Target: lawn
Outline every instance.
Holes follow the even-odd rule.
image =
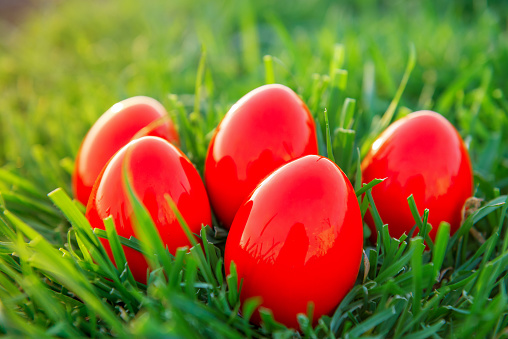
[[[12,336],[57,337],[103,336],[136,337],[398,337],[425,338],[508,337],[508,234],[505,221],[508,180],[508,4],[504,1],[394,1],[360,0],[347,5],[334,1],[270,1],[42,1],[17,21],[0,21],[0,333]],[[225,236],[205,227],[201,233],[203,244],[170,256],[153,236],[145,239],[160,260],[146,287],[136,283],[128,273],[113,266],[97,238],[106,237],[135,248],[145,247],[135,239],[119,239],[113,229],[93,232],[83,215],[84,207],[72,200],[71,177],[78,148],[91,125],[114,103],[139,94],[159,99],[178,126],[183,150],[202,176],[207,148],[216,126],[235,102],[252,89],[271,82],[287,85],[301,96],[317,123],[319,154],[335,159],[357,189],[361,186],[359,164],[377,135],[391,123],[415,110],[431,110],[441,113],[456,127],[468,147],[474,171],[474,196],[482,201],[454,236],[443,234],[430,250],[425,250],[422,237],[394,239],[382,231],[377,245],[364,238],[365,256],[354,288],[330,315],[312,323],[305,314],[299,318],[300,328],[294,331],[274,321],[269,312],[264,310],[262,326],[255,326],[237,313],[249,314],[257,304],[239,302],[236,274],[225,275],[223,260]],[[350,131],[334,132],[344,103],[355,101]],[[142,206],[136,204],[138,215],[150,229],[151,225]],[[331,132],[327,141],[325,108]]]

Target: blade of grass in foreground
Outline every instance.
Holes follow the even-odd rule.
[[[332,142],[331,138],[329,121],[327,111],[325,108],[324,113],[325,120],[326,134],[326,144],[327,156],[331,161],[335,163],[335,158],[333,152]]]
[[[9,221],[28,238],[30,239],[33,245],[33,250],[37,251],[37,255],[31,257],[32,265],[36,265],[40,269],[46,272],[72,291],[110,325],[112,330],[119,335],[125,335],[125,330],[123,325],[110,308],[101,301],[95,293],[94,289],[88,280],[76,266],[66,257],[62,257],[60,252],[56,249],[48,242],[19,219],[8,211],[4,211],[4,214]]]
[[[195,238],[187,224],[176,206],[174,202],[167,193],[165,196],[166,201],[175,215],[186,235],[189,240],[193,246],[191,250],[197,261],[200,269],[204,276],[206,281],[214,287],[214,289],[217,289],[217,282],[211,269],[201,246],[201,244],[198,244]],[[208,247],[208,243],[203,245]]]
[[[168,274],[170,274],[172,267],[170,255],[163,244],[156,227],[149,213],[136,195],[131,184],[130,173],[128,168],[129,158],[130,158],[128,152],[124,161],[122,172],[123,183],[127,196],[134,212],[134,220],[133,224],[135,233],[140,239],[142,249],[146,252],[145,257],[153,269],[157,268],[160,262]]]
[[[273,84],[275,83],[275,79],[273,65],[273,57],[270,55],[265,55],[263,58],[264,63],[265,67],[265,83],[268,84]]]
[[[99,240],[92,230],[91,226],[88,221],[66,193],[61,189],[56,189],[47,195],[68,219],[77,233],[77,238],[84,243],[84,246],[79,246],[83,252],[85,257],[89,255],[95,260],[102,270],[106,273],[108,278],[112,279],[119,283],[118,278],[117,271]]]
[[[440,278],[439,277],[440,272],[446,253],[448,243],[450,236],[450,223],[442,222],[439,226],[436,236],[436,240],[434,248],[432,252],[434,269],[434,277],[436,280]]]
[[[132,274],[128,266],[127,267],[127,262],[123,248],[120,243],[120,239],[116,230],[112,217],[111,216],[105,219],[104,218],[104,223],[109,242],[110,247],[114,257],[117,268],[121,273],[124,269],[126,272],[127,279],[133,287],[137,285]]]

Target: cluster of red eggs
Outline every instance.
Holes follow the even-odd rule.
[[[112,216],[119,235],[128,238],[136,235],[133,228],[133,209],[129,202],[121,175],[126,168],[135,193],[151,214],[163,242],[173,254],[178,247],[190,245],[165,197],[170,195],[192,232],[198,233],[202,225],[211,225],[211,205],[222,226],[229,229],[225,252],[226,272],[234,260],[242,283],[241,300],[256,296],[262,296],[262,305],[272,310],[276,320],[294,328],[298,327],[296,314],[306,312],[308,302],[313,302],[315,318],[331,313],[354,284],[360,266],[363,244],[362,218],[357,198],[350,182],[338,166],[328,159],[318,155],[315,123],[305,103],[290,89],[281,85],[266,85],[250,92],[234,104],[217,128],[209,146],[205,166],[205,185],[189,160],[178,148],[178,135],[163,106],[154,99],[143,97],[130,98],[114,105],[98,120],[85,137],[77,157],[73,183],[75,197],[86,205],[86,215],[92,227],[104,229],[103,219]],[[458,133],[448,121],[437,113],[427,111],[414,113],[392,124],[375,142],[362,164],[363,182],[377,178],[388,178],[373,189],[372,193],[383,221],[389,224],[390,235],[397,237],[412,228],[414,220],[405,200],[412,193],[419,209],[430,208],[429,222],[436,227],[442,221],[449,222],[454,233],[460,225],[462,207],[472,191],[472,170],[468,154]],[[136,280],[146,283],[148,265],[142,254],[124,246],[127,261]],[[365,220],[375,235],[376,231],[368,213]],[[252,320],[259,323],[259,315],[256,311]],[[105,239],[103,243],[109,252],[109,244]],[[436,236],[434,228],[429,236]]]

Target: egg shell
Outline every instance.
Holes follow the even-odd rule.
[[[361,214],[356,195],[348,179],[338,166],[325,157],[310,155],[293,161],[276,170],[261,183],[239,209],[229,232],[225,250],[225,262],[227,273],[233,260],[236,265],[239,278],[243,280],[240,298],[242,302],[251,297],[260,296],[263,301],[262,306],[271,309],[276,320],[292,328],[298,329],[297,313],[307,313],[307,303],[314,302],[314,323],[323,315],[332,313],[343,298],[354,285],[359,270],[363,248],[363,232]],[[256,310],[252,322],[259,323],[260,317]]]

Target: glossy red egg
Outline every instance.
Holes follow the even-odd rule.
[[[84,138],[76,159],[72,182],[74,197],[86,206],[93,186],[100,172],[113,155],[133,138],[148,135],[161,137],[169,141],[178,143],[179,138],[174,126],[169,118],[165,109],[157,100],[148,97],[138,96],[121,101],[115,104],[98,119]]]
[[[157,137],[148,136],[131,141],[118,152],[110,161],[100,175],[93,188],[87,207],[86,216],[93,228],[105,229],[103,219],[111,215],[115,223],[116,229],[119,235],[128,238],[136,235],[133,228],[134,213],[126,192],[122,179],[123,162],[128,161],[126,165],[129,170],[133,188],[137,196],[148,210],[160,234],[163,244],[168,246],[169,251],[174,254],[176,249],[190,244],[177,219],[164,197],[165,194],[169,194],[193,233],[199,233],[202,225],[211,225],[211,213],[207,194],[202,181],[197,171],[185,155],[174,146],[165,140]],[[148,265],[142,254],[130,248],[124,246],[126,258],[135,279],[145,284]],[[112,254],[107,240],[102,239],[108,253],[113,260]]]
[[[467,199],[472,195],[473,183],[472,168],[468,152],[458,132],[448,120],[439,114],[431,111],[420,111],[411,114],[395,122],[386,129],[373,144],[368,154],[362,162],[362,174],[364,184],[375,178],[388,178],[373,188],[372,193],[377,208],[383,222],[387,224],[391,237],[399,238],[403,233],[408,233],[415,223],[408,204],[407,199],[412,193],[421,216],[427,207],[429,211],[428,221],[433,227],[429,237],[434,240],[440,222],[445,221],[451,224],[451,234],[455,233],[460,226],[462,208]],[[366,214],[366,221],[372,231],[374,241],[377,236],[371,214]]]
[[[358,273],[362,255],[363,237],[361,213],[354,190],[345,174],[332,162],[325,157],[310,155],[293,161],[279,168],[264,180],[241,206],[230,229],[225,250],[225,263],[228,274],[231,261],[235,261],[239,278],[243,280],[240,298],[242,302],[251,297],[260,296],[263,301],[262,306],[271,309],[276,320],[298,330],[297,313],[306,313],[308,302],[314,302],[314,322],[323,315],[332,313],[343,298],[353,286]],[[253,316],[253,322],[259,323],[260,318],[257,310]]]
[[[205,182],[213,208],[218,218],[225,227],[229,228],[238,209],[242,203],[262,179],[280,166],[301,156],[318,153],[314,121],[304,102],[290,88],[276,84],[262,86],[250,92],[238,101],[230,110],[217,128],[209,146],[205,166]]]

